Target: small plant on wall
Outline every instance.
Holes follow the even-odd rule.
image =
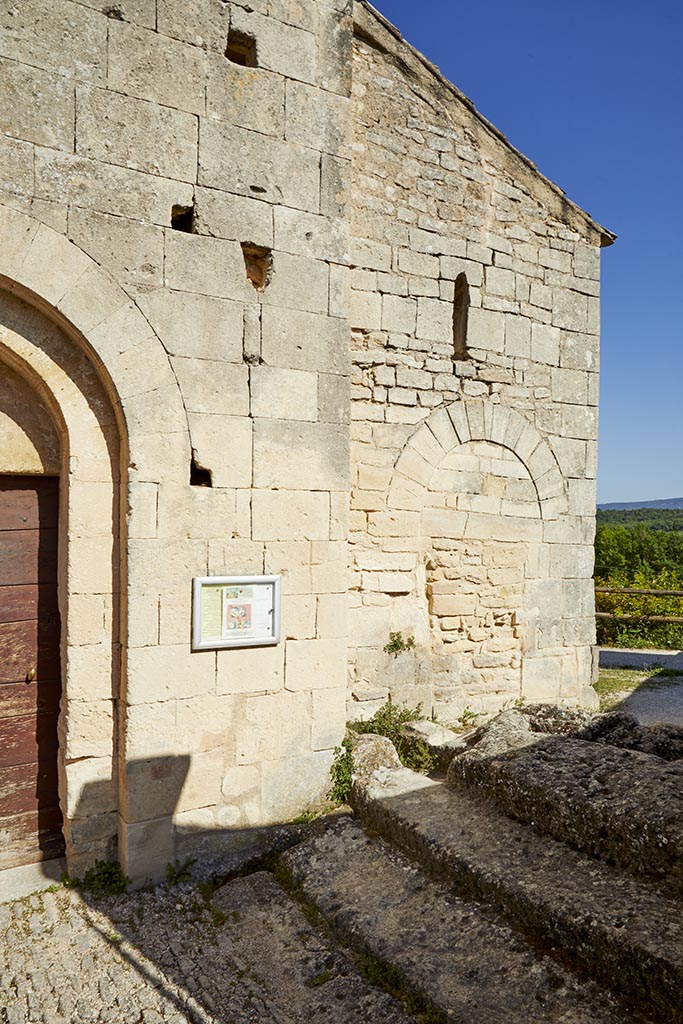
[[[412,635],[404,639],[401,631],[398,631],[389,633],[389,641],[384,647],[384,652],[397,657],[401,654],[414,649],[415,647],[415,639]]]

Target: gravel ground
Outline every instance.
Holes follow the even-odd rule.
[[[632,714],[643,725],[662,723],[683,726],[683,669],[680,675],[674,674],[674,670],[668,667],[663,670],[637,664],[631,667],[602,667],[602,651],[600,677],[596,688],[601,698],[601,710],[618,711]]]
[[[200,890],[191,884],[95,900],[60,887],[0,906],[0,1024],[274,1024],[307,1024],[314,1019],[330,1024],[409,1024],[413,1020],[393,998],[365,982],[344,954],[313,929],[300,909],[277,885],[271,875],[261,872],[229,883],[220,891],[222,900],[234,904],[229,912],[205,901]]]
[[[632,714],[645,726],[661,722],[683,726],[683,677],[677,679],[671,678],[665,683],[659,682],[654,686],[648,686],[648,673],[643,676],[643,684],[634,691],[625,693],[614,709]]]

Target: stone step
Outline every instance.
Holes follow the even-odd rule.
[[[213,894],[211,901],[215,913],[223,916],[220,943],[228,961],[237,964],[242,972],[241,983],[253,986],[254,1021],[268,1021],[274,1024],[307,1024],[311,1020],[323,1020],[331,1024],[378,1024],[415,1024],[414,1020],[395,999],[362,978],[349,958],[334,944],[327,941],[309,922],[299,906],[288,897],[269,872],[260,871],[227,883]]]
[[[364,820],[435,875],[447,880],[457,892],[492,905],[527,934],[536,935],[543,949],[603,982],[634,1005],[651,1014],[658,1023],[683,1024],[683,919],[680,902],[654,882],[600,862],[557,840],[537,834],[531,827],[512,820],[494,807],[467,791],[455,789],[395,765],[395,753],[388,758],[380,751],[378,738],[367,737],[354,751],[357,770],[351,802]]]
[[[448,1019],[469,1024],[548,1024],[561,1021],[568,1024],[624,1024],[624,1009],[592,982],[581,982],[558,963],[531,946],[494,911],[456,896],[447,885],[428,879],[423,872],[381,840],[371,839],[356,821],[338,821],[329,831],[290,850],[282,857],[307,901],[311,902],[338,935],[356,949],[386,966],[389,976],[400,976],[403,985]]]
[[[632,871],[664,880],[673,891],[683,893],[683,762],[668,762],[652,755],[574,738],[532,735],[533,743],[495,754],[477,745],[453,758],[448,773],[448,783],[483,793],[508,815],[519,821],[531,823],[536,831],[549,835],[594,856]]]

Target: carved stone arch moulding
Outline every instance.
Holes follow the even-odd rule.
[[[0,287],[32,304],[84,347],[99,373],[112,401],[128,444],[131,462],[144,461],[150,435],[186,435],[186,460],[189,466],[190,448],[188,420],[181,393],[167,353],[153,327],[127,292],[90,256],[59,232],[33,217],[0,204]]]
[[[470,441],[489,441],[511,450],[527,469],[536,489],[542,520],[554,520],[569,510],[562,474],[549,445],[533,424],[516,410],[480,399],[455,402],[434,412],[418,428],[408,441],[396,462],[388,496],[388,508],[394,509],[419,510],[423,507],[425,492],[434,473],[448,454],[455,448]]]

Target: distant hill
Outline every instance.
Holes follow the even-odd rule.
[[[600,510],[623,510],[646,509],[683,509],[683,497],[676,497],[678,498],[659,499],[647,501],[633,502],[619,502],[598,504],[597,508]]]

